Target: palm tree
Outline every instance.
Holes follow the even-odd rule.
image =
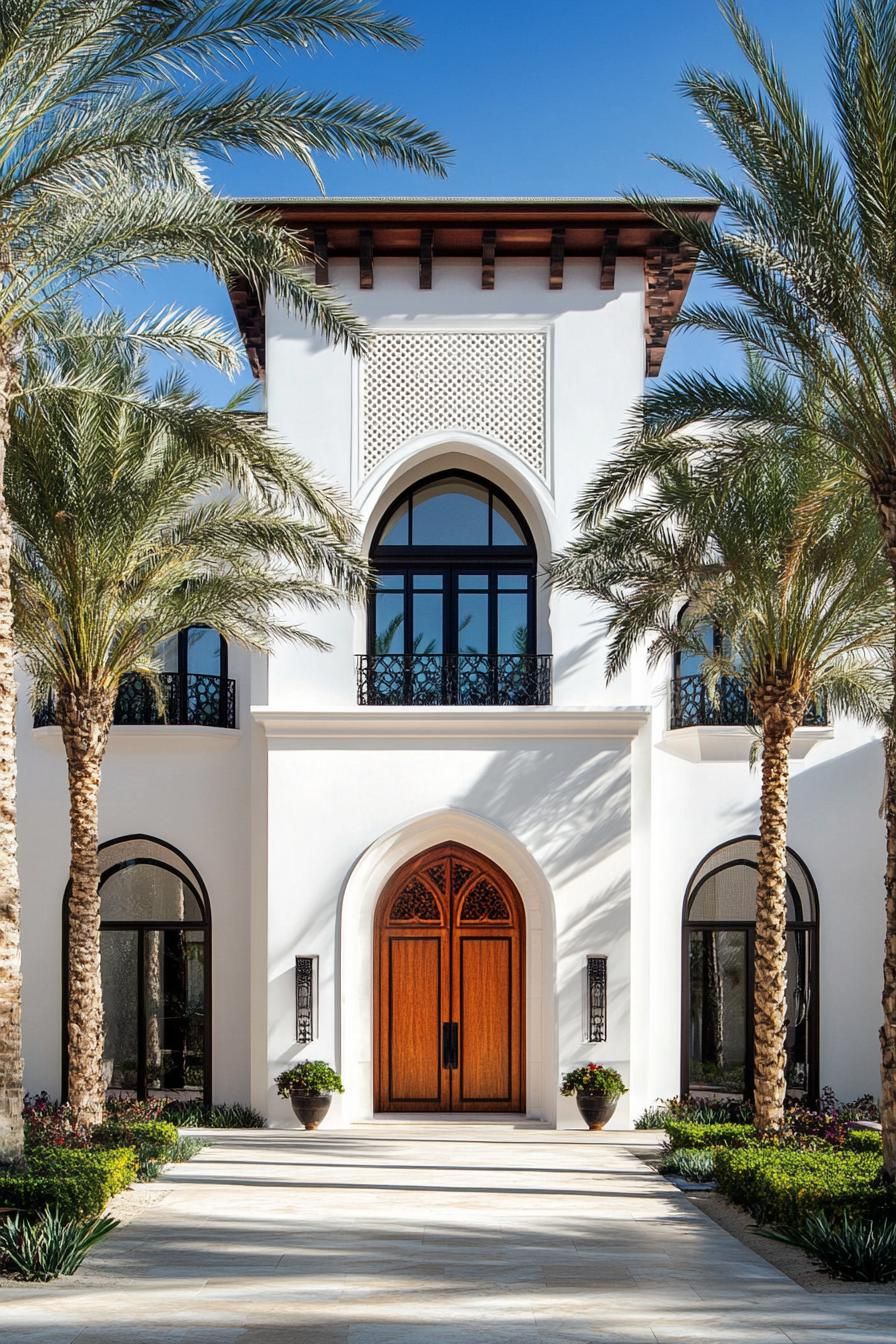
[[[712,696],[721,678],[738,677],[761,733],[761,792],[756,901],[754,1027],[755,1126],[765,1135],[780,1131],[784,1116],[786,1015],[786,873],[789,754],[792,739],[811,702],[826,699],[833,709],[876,720],[880,714],[882,663],[875,651],[891,630],[887,575],[873,514],[865,500],[838,513],[826,491],[834,463],[764,434],[762,458],[745,469],[718,470],[711,441],[696,462],[661,466],[646,496],[605,516],[599,504],[605,484],[599,475],[579,506],[584,531],[554,563],[553,576],[563,586],[592,594],[605,603],[610,639],[606,676],[616,675],[648,635],[652,662],[684,649],[705,658],[703,673]],[[704,648],[707,623],[724,633],[722,651],[709,656]],[[765,372],[753,367],[751,381],[762,379]]]
[[[87,398],[64,387],[14,412],[7,468],[7,497],[13,528],[11,565],[16,637],[39,704],[51,695],[65,748],[69,779],[71,842],[69,1057],[70,1103],[84,1124],[100,1120],[104,1101],[99,926],[97,803],[101,769],[121,679],[136,674],[153,681],[159,667],[158,646],[183,628],[204,624],[252,649],[266,650],[276,638],[321,642],[295,624],[288,613],[298,605],[314,608],[363,593],[367,571],[353,549],[355,529],[338,492],[316,480],[306,463],[277,442],[255,417],[204,407],[178,374],[151,387],[144,357],[120,351],[99,361],[90,347],[57,370],[62,383],[101,382],[109,395]]]
[[[412,49],[417,41],[405,20],[385,14],[366,0],[34,0],[1,0],[0,13],[0,484],[23,360],[36,342],[78,341],[85,334],[57,321],[61,302],[85,286],[96,290],[112,274],[139,274],[144,266],[180,260],[204,263],[217,277],[243,276],[260,296],[268,295],[315,322],[327,334],[358,345],[364,332],[342,299],[309,279],[307,246],[268,212],[254,210],[214,192],[206,180],[205,161],[249,148],[299,160],[319,179],[314,156],[348,153],[442,174],[448,150],[442,140],[415,121],[361,99],[288,90],[234,74],[255,55],[315,51],[335,40]],[[14,679],[9,582],[10,524],[0,488],[0,1162],[20,1159],[22,1148],[19,935],[19,899],[15,847]],[[170,310],[138,319],[123,335],[132,342],[210,359],[231,372],[239,365],[239,344],[225,328],[197,313]],[[92,327],[89,338],[107,343],[110,333]]]
[[[826,414],[822,435],[825,446],[844,456],[875,509],[896,612],[896,271],[892,263],[896,231],[896,2],[892,0],[830,0],[827,29],[828,78],[837,134],[828,141],[815,126],[774,58],[734,0],[721,0],[721,9],[758,84],[700,69],[685,71],[683,91],[733,160],[737,180],[693,165],[661,160],[722,202],[715,224],[694,222],[667,204],[639,194],[631,199],[703,253],[701,264],[734,297],[691,307],[678,325],[711,331],[760,353],[785,375],[783,382],[754,388],[746,378],[713,374],[673,376],[646,398],[612,477],[606,480],[601,502],[608,506],[640,487],[654,464],[700,451],[697,441],[680,432],[696,420],[714,427],[722,462],[762,450],[754,440],[725,447],[726,431],[756,422],[796,434],[802,452],[813,452],[818,441],[797,386],[807,363],[824,390]],[[881,1109],[885,1170],[896,1181],[896,643],[891,630],[892,694],[885,721],[886,917],[881,1035]]]

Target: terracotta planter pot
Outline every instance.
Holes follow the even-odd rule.
[[[330,1108],[331,1098],[330,1094],[313,1094],[297,1089],[291,1089],[290,1094],[291,1106],[296,1117],[303,1125],[306,1130],[316,1130]]]
[[[617,1098],[607,1096],[603,1094],[580,1092],[575,1095],[579,1112],[590,1131],[602,1130],[615,1111],[617,1103]]]

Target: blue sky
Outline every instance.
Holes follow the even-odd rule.
[[[258,76],[300,88],[348,93],[395,105],[441,131],[456,151],[447,182],[347,160],[321,161],[328,194],[606,195],[637,188],[674,193],[688,192],[687,184],[648,158],[655,152],[725,168],[725,158],[677,90],[680,73],[689,63],[737,73],[744,67],[713,0],[640,0],[639,4],[552,0],[399,0],[391,7],[411,18],[425,44],[414,54],[335,45],[330,52],[256,64]],[[825,0],[745,0],[746,10],[772,44],[815,119],[828,124],[823,47]],[[132,312],[169,303],[198,304],[231,319],[225,291],[201,273],[181,267],[148,272],[144,286],[122,285],[116,299]],[[315,184],[297,164],[244,153],[231,162],[211,164],[212,179],[220,189],[239,195],[311,194]],[[733,357],[702,335],[675,335],[663,370],[724,363]],[[221,402],[233,388],[223,378],[200,367],[190,372],[210,400]]]

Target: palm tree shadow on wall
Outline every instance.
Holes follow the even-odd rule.
[[[546,747],[536,742],[500,749],[474,782],[451,798],[449,805],[494,822],[525,846],[553,884],[569,881],[613,858],[629,843],[631,823],[630,780],[630,753],[628,743],[584,741]]]

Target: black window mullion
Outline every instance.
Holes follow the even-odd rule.
[[[746,1036],[744,1093],[746,1098],[752,1099],[754,1091],[755,1067],[754,1055],[755,1051],[755,924],[746,931],[746,975],[747,979]]]
[[[403,670],[404,704],[412,704],[413,672],[413,600],[414,582],[412,569],[404,572],[404,603],[403,607],[404,613],[402,650],[403,654]]]
[[[137,995],[137,1093],[138,1099],[145,1100],[147,1095],[146,1022],[145,977],[145,928],[141,926],[137,931],[137,974],[138,978]]]
[[[488,583],[488,634],[487,641],[489,686],[492,703],[498,704],[498,623],[498,575],[496,569],[490,568],[487,575]]]
[[[228,647],[226,639],[219,634],[219,725],[227,727],[227,703],[228,697],[227,693],[228,681]]]
[[[529,574],[527,578],[527,644],[526,648],[527,654],[530,658],[535,656],[537,649],[537,634],[535,626],[536,606],[536,592],[535,588],[536,580],[535,575]]]
[[[178,683],[176,699],[178,718],[178,722],[184,725],[187,721],[187,684],[189,663],[188,658],[189,628],[179,632],[178,639]]]
[[[443,589],[443,625],[442,690],[443,704],[453,704],[457,702],[460,679],[460,653],[458,635],[457,569],[452,566],[444,568],[442,579]]]

